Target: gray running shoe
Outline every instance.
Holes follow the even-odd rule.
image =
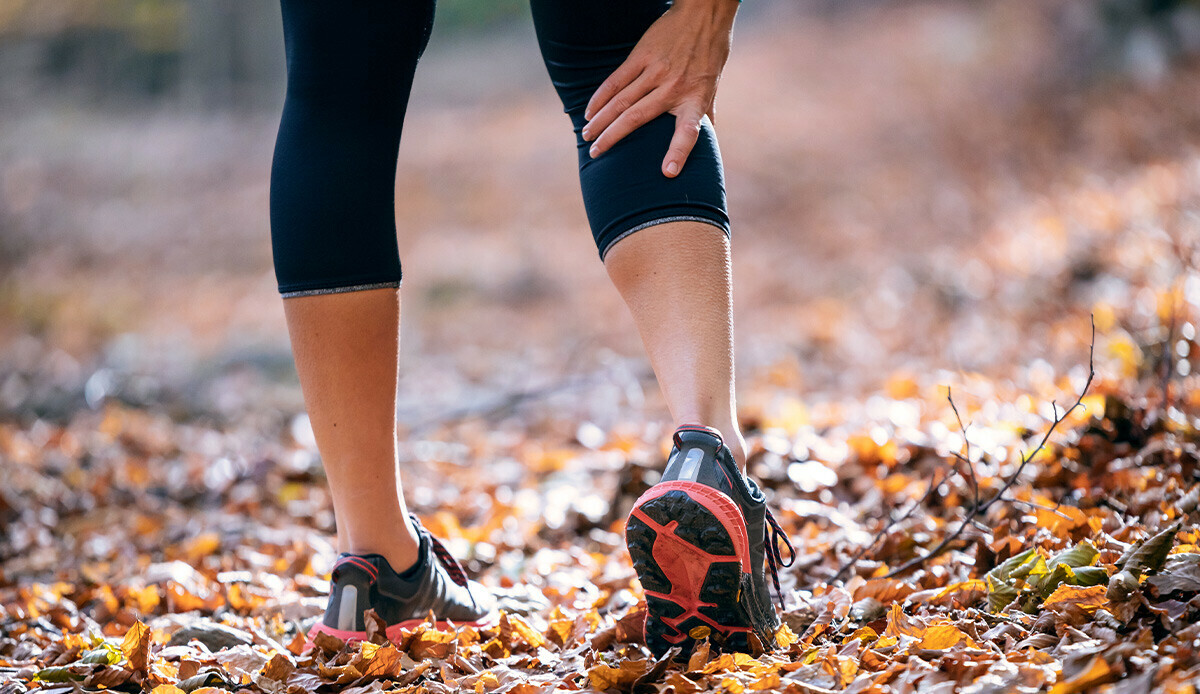
[[[416,565],[401,574],[394,571],[386,559],[378,554],[340,554],[332,572],[330,597],[323,620],[314,625],[307,634],[306,648],[310,646],[318,633],[325,633],[346,641],[366,641],[364,612],[372,607],[387,625],[386,637],[396,642],[402,629],[415,627],[434,615],[439,628],[445,628],[448,623],[459,625],[477,624],[487,617],[495,605],[494,597],[485,587],[467,578],[461,566],[437,540],[412,516],[420,541],[419,558]]]

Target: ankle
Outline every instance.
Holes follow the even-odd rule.
[[[685,426],[702,426],[715,429],[720,433],[723,441],[737,464],[743,471],[746,467],[746,447],[744,439],[737,424],[731,421],[721,422],[715,422],[698,418],[688,419],[681,418],[675,422],[675,429]]]
[[[353,554],[377,554],[383,556],[394,571],[398,573],[403,573],[417,564],[420,556],[420,542],[406,517],[393,522],[377,522],[367,532],[356,534],[349,532],[346,552]]]

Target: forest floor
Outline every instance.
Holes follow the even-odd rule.
[[[733,209],[739,408],[751,453],[749,465],[796,548],[795,562],[781,573],[785,624],[777,650],[733,656],[705,646],[675,662],[655,662],[640,639],[642,595],[623,545],[623,517],[663,466],[670,424],[631,324],[596,258],[579,203],[570,131],[530,45],[454,56],[430,50],[407,123],[396,193],[405,281],[399,416],[402,472],[411,507],[485,585],[542,597],[548,605],[454,632],[423,625],[395,643],[323,644],[305,654],[300,634],[322,612],[332,558],[333,511],[290,359],[270,262],[266,187],[276,113],[189,113],[163,107],[94,112],[64,103],[11,107],[0,133],[0,694],[152,689],[158,692],[519,692],[602,690],[646,692],[1195,692],[1200,675],[1200,532],[1197,527],[1200,402],[1196,332],[1200,293],[1200,64],[1182,62],[1155,79],[1078,73],[1036,1],[916,2],[818,14],[775,9],[740,29],[717,111]],[[442,90],[437,81],[473,75],[467,57],[512,69],[511,88]]]

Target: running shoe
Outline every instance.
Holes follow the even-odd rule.
[[[706,639],[728,650],[749,650],[752,632],[766,649],[774,650],[780,621],[767,587],[766,572],[770,570],[782,609],[778,566],[790,566],[795,556],[792,546],[768,509],[763,494],[754,481],[743,475],[717,430],[699,426],[683,426],[674,433],[674,446],[661,480],[644,493],[635,504],[626,525],[626,543],[647,600],[645,633],[648,646],[659,657],[678,645],[685,657],[698,641]],[[782,563],[780,540],[791,554],[787,564]]]
[[[305,648],[310,647],[318,633],[325,633],[346,641],[366,641],[364,612],[372,607],[388,626],[385,633],[389,640],[398,641],[401,629],[416,627],[433,615],[440,629],[450,625],[477,625],[487,617],[494,607],[494,598],[486,588],[467,578],[461,566],[437,539],[430,534],[414,516],[412,521],[420,539],[418,562],[411,568],[401,573],[395,572],[384,557],[378,554],[340,554],[332,571],[330,597],[323,619],[309,630]]]

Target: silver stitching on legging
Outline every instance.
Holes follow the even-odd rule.
[[[395,282],[384,282],[350,286],[302,290],[281,293],[282,298],[293,298],[320,295],[333,294],[368,290],[386,288],[400,288],[401,282],[397,281]]]
[[[666,223],[690,221],[704,223],[720,228],[728,237],[729,233],[719,222],[705,217],[684,215],[682,216],[674,216],[661,218],[645,222],[623,232],[606,245],[601,254],[602,262],[611,248],[618,242],[630,235],[636,232],[652,226]]]

